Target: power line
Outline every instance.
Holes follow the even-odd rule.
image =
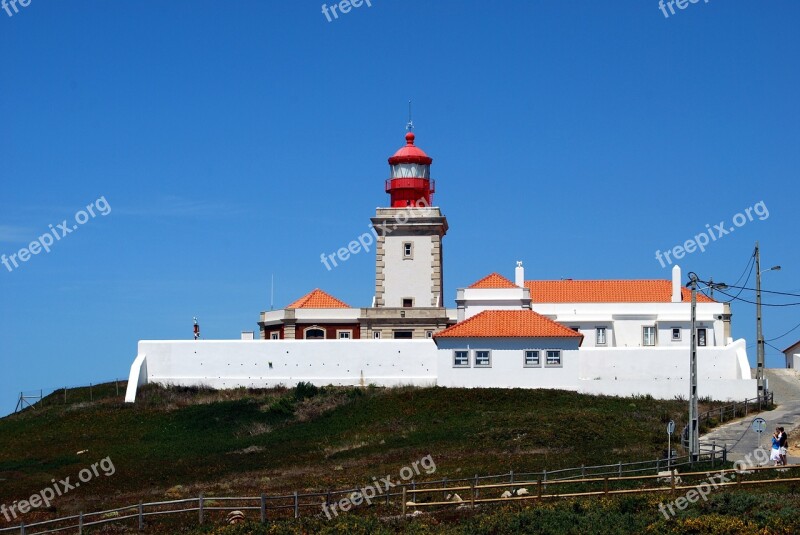
[[[724,295],[732,298],[732,300],[736,300],[744,302],[751,304],[756,304],[756,302],[745,299],[738,297],[732,296],[729,294],[718,288],[715,289]],[[800,301],[795,303],[773,304],[766,303],[762,303],[762,306],[783,307],[792,306],[796,306],[800,305]],[[800,295],[796,296],[800,298]]]
[[[746,285],[749,281],[755,266],[755,252],[751,257],[750,261],[748,262],[749,270],[747,277],[744,283]],[[726,303],[729,303],[739,297],[744,290],[740,290],[736,297],[731,299]],[[736,282],[735,285],[738,285],[744,275],[744,271]],[[746,265],[745,271],[747,271],[747,267]],[[728,286],[731,287],[736,287],[734,286]]]
[[[777,337],[772,338],[764,341],[767,342],[777,340],[786,336],[798,328],[800,328],[800,323],[785,333]]]
[[[795,297],[800,297],[800,294],[791,293],[787,292],[774,291],[764,290],[762,288],[761,293],[767,293],[777,295],[781,295]],[[727,285],[728,288],[735,288],[743,290],[758,291],[753,288],[737,286],[733,285]]]

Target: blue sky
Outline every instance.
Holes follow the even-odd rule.
[[[669,278],[654,256],[763,201],[769,212],[681,260],[682,267],[718,281],[735,282],[760,239],[765,267],[781,263],[783,271],[764,274],[764,289],[800,292],[800,239],[798,233],[800,106],[800,4],[793,1],[712,0],[691,5],[665,19],[655,0],[482,2],[373,0],[328,23],[318,1],[265,2],[34,0],[11,17],[0,10],[0,254],[11,255],[101,197],[112,207],[10,272],[0,264],[0,413],[12,409],[18,391],[126,378],[139,339],[190,338],[192,317],[199,316],[205,338],[234,338],[257,327],[258,312],[269,307],[271,276],[275,277],[275,303],[278,307],[319,286],[354,306],[369,306],[374,286],[374,254],[360,254],[330,272],[320,263],[320,254],[333,252],[364,231],[376,206],[386,206],[387,158],[402,145],[408,100],[413,98],[417,143],[434,158],[435,200],[450,221],[444,244],[446,296],[451,307],[457,289],[495,270],[512,277],[515,260],[524,260],[528,278]],[[777,337],[800,322],[800,307],[765,308],[765,338]],[[734,335],[754,343],[754,306],[734,304]],[[800,337],[800,329],[772,343],[782,349]],[[768,365],[779,365],[778,352],[768,347]]]

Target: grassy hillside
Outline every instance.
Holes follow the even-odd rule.
[[[437,472],[428,479],[517,471],[526,471],[657,458],[666,447],[665,423],[674,418],[679,430],[685,423],[686,402],[589,396],[557,390],[408,388],[317,388],[304,385],[291,389],[216,391],[145,386],[136,405],[122,404],[113,384],[94,387],[90,403],[87,392],[69,391],[65,406],[60,391],[36,408],[0,420],[0,504],[26,498],[56,480],[70,475],[74,481],[79,471],[108,456],[114,463],[114,475],[102,475],[58,498],[49,510],[29,513],[25,521],[120,505],[182,496],[278,493],[288,490],[318,490],[350,486],[393,472],[429,454],[435,460]]]

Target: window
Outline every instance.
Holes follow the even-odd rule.
[[[536,350],[526,350],[524,353],[524,367],[541,367],[540,351]]]
[[[351,339],[352,337],[352,331],[350,330],[337,330],[337,335],[339,339]]]
[[[607,336],[606,327],[597,327],[596,332],[596,345],[606,345],[607,341]]]
[[[414,336],[412,331],[395,331],[394,334],[394,338],[397,339],[410,339]]]
[[[381,339],[381,332],[379,331],[374,331],[373,334],[373,338],[376,339]]]
[[[413,306],[413,298],[403,298],[402,301],[402,307],[405,308],[412,308]]]
[[[673,341],[681,341],[682,337],[681,329],[679,328],[672,328],[672,332],[671,339]]]
[[[558,367],[562,366],[561,354],[561,350],[548,350],[546,357],[546,366],[551,367]]]
[[[273,340],[278,340],[280,335],[279,332],[273,332],[271,333],[270,334],[270,338]]]
[[[326,338],[324,329],[313,327],[311,328],[307,328],[304,333],[306,339],[324,339]]]
[[[429,339],[433,337],[433,331],[429,330],[427,331],[426,332],[426,338],[430,338]]]
[[[455,367],[469,367],[469,351],[463,350],[454,350],[453,365]]]
[[[569,328],[577,333],[580,333],[580,327],[576,326],[571,326],[573,327],[569,327]]]
[[[707,344],[707,329],[705,328],[698,328],[697,331],[697,345],[700,346],[706,346]]]
[[[475,367],[491,367],[491,352],[488,350],[475,350]]]
[[[406,259],[412,259],[413,257],[413,243],[411,242],[404,242],[403,245],[403,258]]]
[[[656,346],[656,330],[655,326],[643,326],[643,346]]]

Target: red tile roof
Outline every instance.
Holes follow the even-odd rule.
[[[491,273],[491,274],[470,285],[469,288],[477,289],[492,288],[516,288],[516,285],[508,279],[497,273]]]
[[[564,280],[548,281],[534,280],[525,282],[525,286],[530,289],[532,302],[537,303],[661,303],[671,302],[672,288],[672,282],[668,280]],[[692,294],[688,288],[681,288],[683,302],[689,302]],[[707,303],[715,301],[698,292],[696,301]]]
[[[315,289],[315,290],[295,301],[286,307],[288,309],[295,309],[304,308],[315,309],[338,308],[352,308],[342,301],[319,289]]]
[[[519,338],[567,338],[582,337],[584,336],[572,330],[531,310],[486,310],[464,321],[450,327],[434,335],[434,338],[461,338],[470,337],[493,338],[504,338],[508,337]]]

